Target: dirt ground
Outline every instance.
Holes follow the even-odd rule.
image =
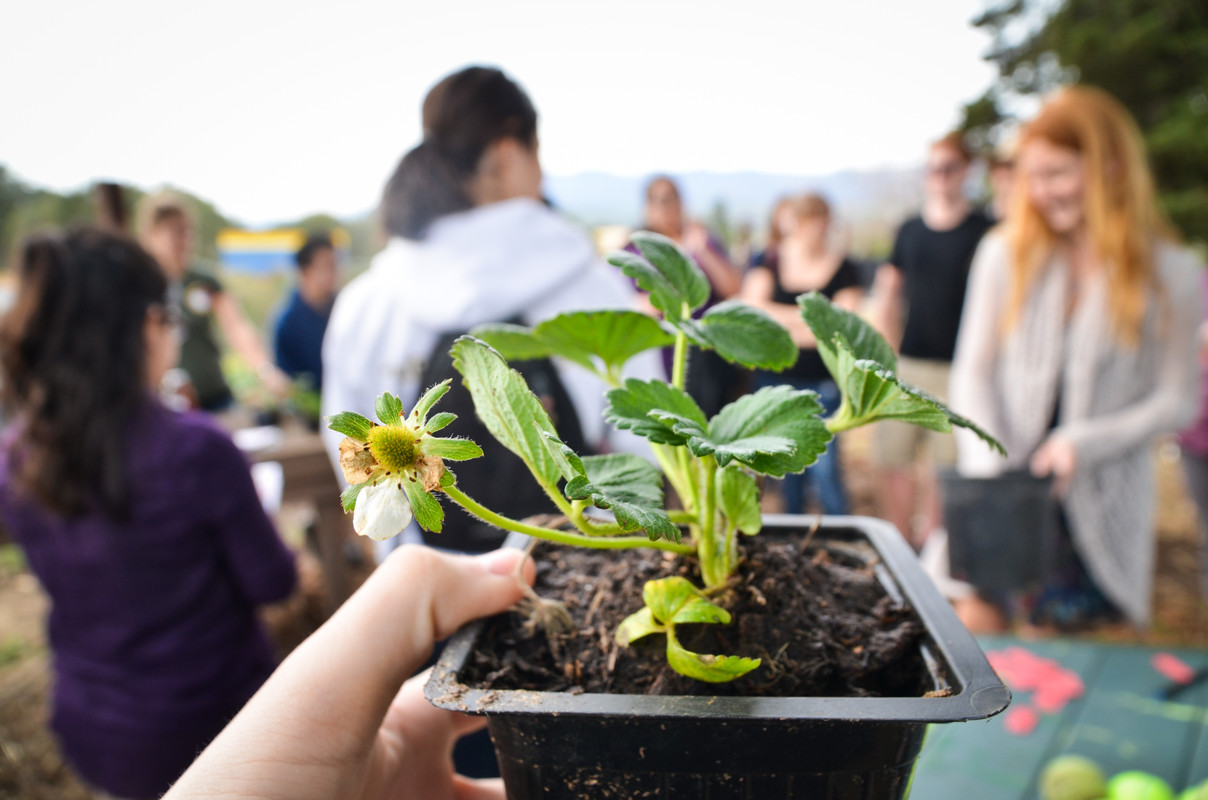
[[[54,740],[46,728],[50,672],[44,629],[47,601],[34,578],[26,571],[14,546],[0,546],[0,800],[89,800],[91,796],[60,758]],[[1199,540],[1195,510],[1185,493],[1176,448],[1168,445],[1159,448],[1158,576],[1155,587],[1155,619],[1151,629],[1140,633],[1125,625],[1098,632],[1094,636],[1115,641],[1163,645],[1208,646],[1208,611],[1198,585]],[[302,562],[303,592],[281,607],[269,610],[265,617],[282,652],[287,652],[322,620],[324,586],[315,560],[306,557]],[[856,514],[875,514],[875,476],[869,465],[867,431],[858,431],[846,435],[844,457],[849,489]]]

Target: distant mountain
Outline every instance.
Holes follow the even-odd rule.
[[[682,190],[688,212],[697,217],[707,217],[719,203],[724,205],[727,218],[734,223],[750,223],[758,229],[763,228],[776,200],[784,195],[809,191],[822,193],[832,205],[837,216],[847,220],[896,219],[919,204],[921,185],[921,169],[908,169],[867,171],[845,171],[823,176],[780,175],[755,172],[723,173],[697,172],[673,175]],[[547,176],[546,191],[558,207],[589,226],[610,224],[637,225],[641,219],[643,200],[642,193],[647,178],[588,172],[567,176]]]

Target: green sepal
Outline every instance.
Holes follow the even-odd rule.
[[[389,393],[382,393],[375,401],[375,412],[382,424],[397,426],[403,426],[401,418],[404,412],[403,404],[398,398]]]
[[[415,521],[424,530],[440,534],[443,526],[444,516],[443,508],[440,503],[434,496],[424,489],[421,483],[404,477],[400,482],[412,508]]]
[[[419,398],[412,410],[411,417],[418,423],[422,425],[427,419],[427,414],[436,403],[449,391],[451,384],[451,379],[446,379],[431,387]]]
[[[328,428],[351,438],[359,442],[365,443],[368,439],[369,432],[372,428],[374,423],[370,420],[359,414],[352,412],[341,412],[327,418]]]
[[[666,628],[656,622],[649,607],[643,607],[642,609],[628,616],[618,627],[615,633],[615,640],[622,646],[627,646],[632,642],[651,634],[665,632]]]
[[[740,677],[760,666],[762,660],[736,656],[699,654],[684,649],[675,637],[674,630],[669,630],[667,637],[667,663],[677,672],[688,677],[711,683],[721,683],[730,681]]]
[[[761,530],[762,516],[759,500],[758,487],[754,478],[748,472],[733,466],[719,469],[717,487],[719,508],[732,525],[744,534],[754,535]]]
[[[457,415],[450,412],[439,412],[431,417],[424,426],[424,432],[430,433],[434,433],[442,430],[457,419]]]
[[[604,412],[605,420],[623,430],[628,430],[657,444],[683,445],[688,439],[674,430],[673,426],[662,422],[650,413],[656,411],[670,412],[678,417],[694,422],[702,429],[708,426],[707,419],[695,401],[685,392],[663,381],[645,381],[632,378],[626,380],[623,388],[613,389],[606,394],[608,404]]]
[[[479,445],[472,441],[467,439],[424,437],[421,441],[422,450],[425,455],[435,456],[452,461],[464,461],[483,456],[483,451]]]
[[[369,485],[367,481],[360,483],[347,486],[341,493],[341,504],[345,514],[354,511],[359,494],[364,487]]]
[[[441,474],[440,483],[440,487],[443,489],[451,487],[456,484],[456,477],[452,470],[451,470],[446,467],[445,471]]]

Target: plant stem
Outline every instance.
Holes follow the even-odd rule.
[[[505,517],[492,511],[471,498],[455,486],[443,487],[447,496],[467,511],[486,522],[506,530],[514,531],[557,543],[599,549],[622,549],[645,547],[683,554],[694,553],[693,547],[664,540],[652,541],[643,536],[613,537],[596,537],[575,533],[554,530],[532,525]]]
[[[672,385],[681,390],[685,389],[687,366],[687,348],[688,342],[686,334],[681,330],[677,329],[674,350],[672,373]],[[685,303],[683,312],[686,317],[690,313]]]
[[[716,536],[716,482],[717,466],[714,456],[705,456],[699,460],[699,465],[704,474],[704,485],[701,497],[699,522],[700,534],[697,545],[702,577],[706,587],[714,587],[724,582],[728,577],[726,553],[718,553],[718,540]]]
[[[687,507],[690,502],[689,493],[685,483],[685,477],[681,465],[676,462],[677,452],[668,445],[654,444],[652,442],[651,446],[660,467],[681,500]]]

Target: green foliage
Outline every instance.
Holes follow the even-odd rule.
[[[739,301],[733,300],[720,303],[710,308],[699,321],[688,319],[682,320],[679,326],[695,344],[705,349],[713,349],[727,361],[751,368],[779,371],[792,366],[798,358],[798,349],[787,330],[764,312]]]
[[[626,381],[623,388],[611,390],[607,395],[608,404],[604,413],[606,420],[622,430],[628,430],[657,444],[681,445],[686,443],[687,437],[675,431],[672,425],[662,421],[659,417],[665,415],[678,419],[686,419],[703,429],[708,423],[703,412],[692,398],[681,389],[661,381],[643,381],[631,378]]]
[[[386,425],[397,426],[401,425],[401,418],[404,413],[403,404],[399,398],[389,393],[384,393],[377,398],[375,405],[375,413],[382,424]]]
[[[707,278],[697,265],[667,237],[648,232],[632,234],[631,238],[641,252],[642,258],[624,251],[611,254],[608,261],[620,268],[624,274],[634,279],[643,290],[649,293],[652,304],[663,313],[669,323],[675,324],[703,305],[709,297],[710,287]]]
[[[1011,118],[1007,109],[1013,96],[1038,96],[1060,85],[1077,81],[1102,88],[1118,98],[1136,118],[1145,137],[1163,205],[1181,231],[1192,239],[1208,240],[1208,198],[1203,187],[1208,186],[1208,145],[1202,132],[1208,124],[1208,4],[1187,0],[1154,3],[1149,0],[1011,0],[992,4],[973,24],[990,34],[993,42],[986,58],[998,68],[998,79],[982,96],[965,107],[963,127],[978,142],[989,147],[1001,139]]]
[[[403,490],[406,494],[413,511],[415,521],[422,529],[435,533],[441,533],[444,517],[444,511],[439,501],[414,479],[404,479],[400,482]]]
[[[762,517],[756,481],[749,473],[736,467],[727,467],[718,472],[718,501],[721,512],[733,525],[736,529],[746,534],[757,534],[762,528]]]
[[[329,429],[363,443],[368,441],[369,432],[373,426],[373,422],[361,415],[354,412],[340,412],[327,419]]]

